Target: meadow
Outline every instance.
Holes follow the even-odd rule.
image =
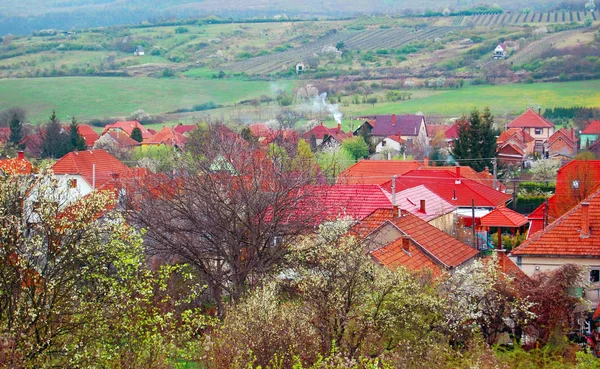
[[[26,109],[32,122],[45,121],[54,108],[59,118],[63,120],[74,115],[81,120],[108,117],[124,117],[141,108],[148,113],[153,114],[171,111],[181,108],[190,108],[195,105],[211,101],[217,104],[232,105],[241,100],[256,98],[264,94],[275,95],[274,89],[292,90],[292,81],[280,81],[275,84],[266,81],[212,80],[134,78],[61,77],[55,78],[10,79],[0,80],[0,110],[18,105]]]

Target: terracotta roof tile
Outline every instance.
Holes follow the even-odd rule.
[[[108,184],[118,178],[125,178],[129,176],[130,172],[129,168],[117,159],[103,150],[88,151],[72,152],[64,156],[51,167],[55,175],[81,175],[91,187],[94,180],[94,163],[95,165],[95,180],[96,188],[100,188]]]
[[[569,256],[600,257],[600,190],[598,190],[584,200],[589,203],[588,216],[590,230],[588,237],[582,236],[582,219],[583,211],[581,203],[563,215],[544,229],[532,235],[522,244],[511,253],[516,256],[525,255]]]
[[[581,134],[596,134],[600,135],[600,121],[591,121],[586,127],[585,129],[581,131]]]
[[[437,277],[441,275],[443,270],[439,265],[432,261],[430,257],[423,252],[418,247],[411,243],[408,251],[402,248],[403,239],[401,238],[389,244],[371,252],[372,257],[379,263],[393,270],[400,267],[404,267],[412,271],[428,270],[432,271],[434,277]]]
[[[343,132],[341,129],[341,125],[339,124],[335,127],[328,127],[324,126],[322,122],[320,124],[314,127],[310,130],[308,132],[304,133],[302,137],[308,141],[313,134],[316,139],[323,140],[326,135],[329,136],[335,135]]]
[[[496,227],[504,227],[517,228],[522,226],[528,223],[528,220],[525,216],[503,206],[500,206],[490,212],[481,218],[481,226]]]
[[[255,137],[261,138],[261,137],[265,138],[269,136],[271,134],[272,130],[267,124],[261,123],[255,123],[251,125],[250,124],[249,128],[252,133]]]
[[[86,146],[88,147],[92,147],[97,139],[99,138],[99,135],[94,131],[92,127],[88,125],[78,124],[78,132],[85,140]],[[65,126],[62,128],[64,128],[66,132],[70,132],[70,126]]]
[[[416,216],[405,211],[401,211],[401,216],[394,217],[394,210],[386,209],[378,209],[358,224],[353,227],[352,231],[360,237],[367,236],[382,226],[389,222],[399,229],[421,248],[424,253],[428,255],[433,262],[440,263],[448,267],[454,267],[458,266],[477,255],[478,251],[457,240],[426,222]]]
[[[405,210],[427,222],[454,211],[456,207],[422,185],[401,191],[396,193],[396,204],[403,210]],[[424,200],[425,210],[424,212],[421,208],[421,201]],[[388,195],[391,202],[392,199],[391,194],[386,192]]]
[[[382,161],[370,160],[361,160],[340,174],[337,182],[341,184],[381,184],[390,181],[393,175],[397,175],[399,176],[411,170],[417,169],[422,165],[416,161],[380,160]]]
[[[33,165],[29,161],[25,159],[14,158],[12,159],[8,159],[0,160],[0,171],[10,174],[29,174],[33,172]]]
[[[181,147],[185,146],[186,140],[188,139],[181,134],[176,132],[173,128],[168,127],[164,127],[160,131],[148,138],[143,141],[143,144],[152,145],[158,145],[162,144],[172,146],[176,146]]]
[[[178,124],[178,125],[174,127],[174,131],[178,133],[179,134],[185,135],[190,132],[197,128],[198,126],[194,124],[192,125],[188,125]]]
[[[509,128],[551,128],[555,126],[540,115],[536,113],[531,109],[529,109],[506,126]]]
[[[110,131],[105,133],[101,136],[108,135],[120,146],[123,147],[130,147],[139,146],[142,144],[141,143],[120,132],[121,131]]]
[[[132,121],[116,122],[112,124],[106,125],[103,132],[104,133],[111,130],[117,130],[119,129],[123,131],[128,135],[131,136],[132,132],[135,127],[139,128],[142,134],[142,138],[145,139],[149,138],[153,133],[136,120]]]

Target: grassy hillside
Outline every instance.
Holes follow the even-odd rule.
[[[195,105],[212,101],[218,104],[232,104],[245,99],[256,98],[263,94],[274,94],[273,89],[291,89],[291,82],[286,81],[276,83],[233,80],[204,80],[200,81],[176,79],[124,78],[63,77],[65,78],[44,78],[0,80],[0,110],[13,106],[19,106],[26,108],[32,121],[44,121],[55,108],[60,119],[64,119],[73,115],[85,119],[128,115],[140,108],[151,114],[170,111],[180,108],[190,108]]]

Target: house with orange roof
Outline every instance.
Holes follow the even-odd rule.
[[[598,140],[598,138],[600,135],[600,121],[591,121],[580,133],[580,148],[585,149]]]
[[[585,298],[597,303],[600,298],[600,188],[574,207],[552,222],[545,228],[532,235],[522,244],[511,252],[511,256],[519,267],[528,275],[532,275],[539,271],[546,271],[556,269],[563,265],[570,264],[580,265],[586,269],[586,279],[590,282],[583,285],[586,289]]]
[[[165,145],[183,149],[187,140],[183,135],[176,132],[174,128],[164,126],[160,131],[148,138],[142,141],[142,146],[154,146]]]
[[[395,175],[399,176],[411,170],[417,169],[422,165],[418,161],[380,160],[361,160],[343,172],[338,176],[337,183],[342,184],[382,184],[389,181]]]
[[[116,122],[112,124],[106,125],[103,131],[103,134],[110,131],[119,131],[125,134],[130,137],[134,128],[139,128],[142,134],[142,139],[147,139],[151,137],[153,133],[136,120],[131,121],[126,121]]]
[[[127,150],[141,145],[141,143],[131,138],[127,135],[118,130],[113,131],[109,131],[101,135],[99,139],[95,143],[94,149],[98,149],[99,147],[103,147],[103,144],[107,143],[118,148]]]
[[[198,127],[196,124],[188,125],[184,125],[180,123],[178,125],[174,127],[175,132],[184,136],[186,136],[192,131]]]
[[[271,134],[273,130],[266,124],[264,123],[253,123],[248,127],[252,133],[253,136],[257,138],[258,142],[261,142],[268,138]]]
[[[376,153],[387,152],[391,155],[395,156],[401,152],[402,152],[406,143],[406,140],[402,139],[400,135],[390,135],[379,142],[376,147]]]
[[[34,168],[31,162],[26,159],[23,151],[19,151],[17,158],[7,159],[0,160],[0,174],[4,173],[13,175],[14,174],[30,174],[34,172]]]
[[[99,137],[99,135],[95,132],[91,126],[87,125],[78,124],[78,133],[84,138],[86,146],[87,149],[91,149],[94,145],[94,144]],[[67,133],[70,132],[70,126],[63,126],[63,128]]]
[[[95,189],[110,188],[117,186],[120,180],[129,177],[131,173],[130,169],[124,164],[113,156],[102,150],[71,152],[59,159],[51,168],[61,184],[61,188],[65,189],[72,200],[85,196]]]
[[[353,227],[350,232],[360,238],[365,240],[365,244],[374,260],[380,264],[392,269],[402,267],[415,271],[429,271],[435,276],[439,276],[446,272],[452,273],[457,267],[469,265],[478,254],[478,251],[457,240],[418,217],[407,211],[395,207],[391,209],[378,209]]]
[[[528,238],[537,232],[541,230],[548,224],[553,222],[572,208],[588,196],[600,188],[600,160],[573,160],[568,163],[559,169],[557,174],[555,194],[548,199],[546,203],[542,204],[528,216],[530,223],[529,227]]]
[[[565,160],[570,160],[574,158],[578,150],[578,140],[575,136],[573,128],[569,129],[561,128],[552,135],[544,144],[544,150],[548,158],[557,158]]]
[[[317,146],[321,145],[327,137],[334,135],[343,134],[342,128],[339,122],[336,127],[325,127],[321,121],[320,123],[302,135],[302,137],[308,142],[310,142],[311,137],[314,136],[316,140]]]
[[[541,116],[541,112],[536,113],[533,109],[530,108],[525,112],[507,125],[507,129],[514,128],[518,128],[529,134],[534,140],[534,152],[540,154],[544,154],[544,144],[554,133],[555,129],[553,124]]]

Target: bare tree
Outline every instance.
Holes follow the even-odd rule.
[[[136,186],[137,193],[129,192],[133,219],[136,224],[148,230],[147,239],[153,253],[174,262],[185,261],[196,267],[207,286],[221,315],[223,311],[225,295],[235,302],[243,295],[247,288],[265,275],[277,272],[290,245],[296,237],[313,225],[313,212],[303,200],[311,196],[307,185],[313,181],[313,171],[295,169],[280,160],[294,160],[289,155],[282,155],[276,160],[271,160],[263,153],[224,126],[210,125],[194,132],[187,144],[188,155],[174,175],[157,176],[154,180],[144,179],[144,186]]]
[[[289,109],[284,109],[277,115],[276,119],[282,129],[290,129],[294,128],[295,124],[302,118],[302,114],[296,111]]]

